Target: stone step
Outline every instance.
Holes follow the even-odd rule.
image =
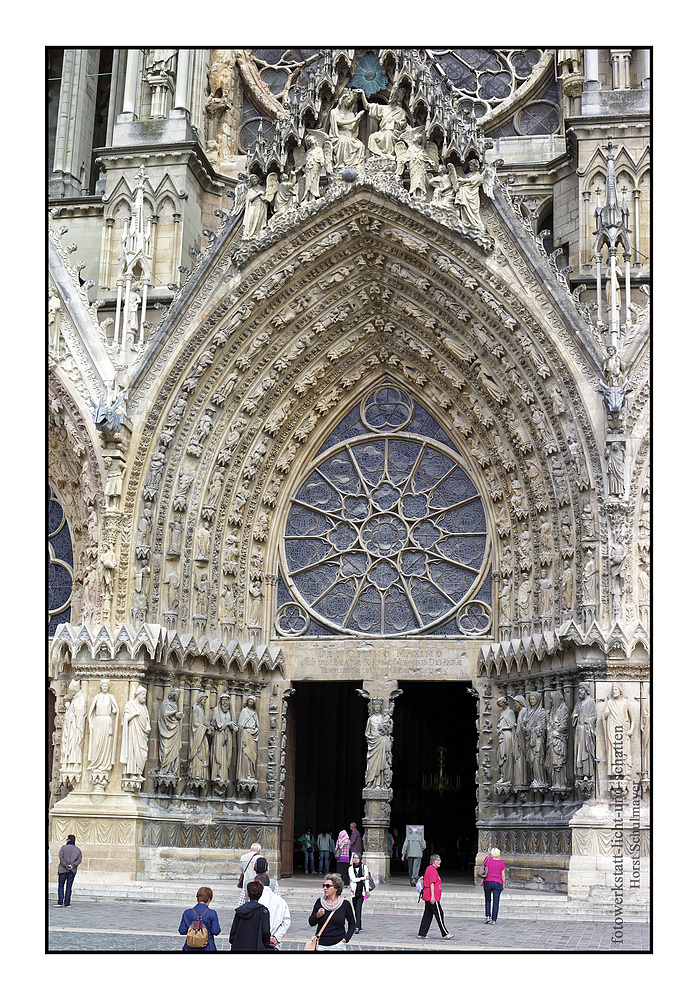
[[[568,899],[567,895],[516,889],[506,889],[501,904],[511,920],[614,921],[614,898],[610,895],[608,901]],[[189,906],[202,882],[189,880],[136,882],[126,885],[90,884],[77,879],[73,888],[73,895],[86,901],[126,901]],[[394,912],[417,913],[422,909],[416,890],[407,885],[379,884],[365,905],[367,912]],[[484,904],[482,888],[478,887],[450,886],[443,881],[443,900],[448,912],[474,918],[482,917]],[[281,892],[292,911],[310,911],[321,890],[319,876],[317,883],[296,878],[280,880]],[[238,905],[239,893],[235,879],[210,881],[216,904],[219,908],[233,909]],[[623,922],[649,922],[649,908],[647,904],[627,902],[622,909]],[[57,885],[53,882],[49,884],[50,900],[57,898]]]

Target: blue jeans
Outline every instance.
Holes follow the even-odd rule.
[[[500,895],[503,887],[500,883],[494,881],[486,880],[483,885],[485,896],[485,915],[487,919],[491,915],[492,922],[497,922]]]
[[[308,867],[310,859],[311,871],[315,875],[315,864],[314,851],[304,850],[304,869],[307,874],[309,869]]]
[[[320,850],[319,853],[319,871],[324,874],[329,871],[329,866],[330,850]]]
[[[60,872],[58,875],[58,905],[70,906],[71,893],[73,881],[75,876],[75,872]]]

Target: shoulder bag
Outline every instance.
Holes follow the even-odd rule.
[[[335,911],[334,909],[329,915],[319,932],[315,932],[304,947],[304,951],[317,951],[319,942],[319,938]]]
[[[371,873],[367,869],[366,873],[368,877],[368,885],[367,887],[368,891],[373,891],[375,888],[375,882],[373,877]]]
[[[244,877],[249,866],[257,855],[253,855],[250,859],[245,867],[244,871],[240,874],[237,885],[238,888],[242,889],[244,884]]]

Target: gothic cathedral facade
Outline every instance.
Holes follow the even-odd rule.
[[[416,821],[447,859],[469,842],[473,861],[496,845],[507,859],[511,881],[591,899],[608,893],[620,856],[630,900],[648,900],[650,752],[649,579],[650,50],[638,49],[366,48],[348,49],[48,49],[48,219],[49,841],[77,834],[91,881],[230,877],[242,852],[258,840],[275,873],[291,873],[294,841],[307,827],[360,825],[373,872],[389,880],[388,831]]]

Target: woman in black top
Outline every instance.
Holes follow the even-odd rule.
[[[318,926],[319,942],[317,951],[346,951],[346,945],[355,932],[355,921],[352,907],[348,900],[341,900],[341,894],[345,884],[342,879],[336,872],[325,876],[323,883],[323,899],[318,898],[309,919],[310,927]]]

